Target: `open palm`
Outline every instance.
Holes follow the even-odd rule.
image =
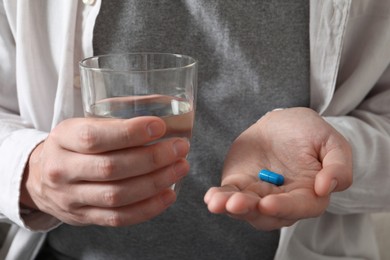
[[[245,220],[259,230],[270,230],[290,225],[301,219],[319,216],[328,206],[331,192],[344,190],[352,184],[352,154],[349,144],[339,133],[314,111],[306,108],[292,108],[270,112],[241,134],[232,145],[225,161],[221,186],[212,188],[205,194],[205,201],[211,213],[224,213],[236,218]],[[284,175],[285,181],[283,185],[279,187],[259,180],[257,174],[262,169],[267,169]]]

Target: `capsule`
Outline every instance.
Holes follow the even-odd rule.
[[[264,169],[262,169],[259,173],[258,175],[261,180],[278,186],[283,185],[284,181],[284,179],[283,175],[277,173]]]

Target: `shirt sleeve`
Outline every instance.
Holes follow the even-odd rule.
[[[390,210],[390,204],[389,200],[390,194],[390,107],[390,67],[388,67],[377,86],[368,94],[366,99],[355,109],[346,116],[336,117],[326,117],[326,120],[338,130],[349,142],[352,147],[353,155],[353,183],[350,188],[342,192],[333,193],[331,197],[331,202],[328,211],[340,214],[368,212],[377,212]]]
[[[0,182],[2,187],[2,191],[0,194],[0,211],[3,219],[5,217],[14,223],[25,228],[40,231],[49,229],[59,224],[58,220],[50,216],[39,211],[33,211],[29,212],[21,211],[19,204],[20,190],[24,170],[30,154],[35,147],[46,138],[47,133],[41,132],[31,129],[22,129],[11,132],[2,142],[0,148],[1,159],[0,160]]]
[[[33,129],[31,125],[20,117],[16,84],[16,52],[15,47],[14,32],[8,22],[9,17],[7,17],[2,0],[0,3],[0,101],[0,185],[1,189],[0,196],[0,220],[5,221],[12,222],[20,226],[30,229],[47,229],[59,223],[58,220],[41,212],[33,212],[27,215],[22,216],[19,205],[20,187],[25,166],[32,150],[47,137],[47,133]]]

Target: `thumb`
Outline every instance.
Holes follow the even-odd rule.
[[[333,149],[326,154],[322,160],[322,164],[323,168],[318,172],[316,176],[314,189],[318,196],[328,196],[331,192],[338,191],[342,191],[348,188],[352,183],[352,155],[350,149]],[[349,146],[346,147],[349,148]]]
[[[336,191],[340,191],[348,187],[343,188],[345,182],[342,177],[341,169],[342,167],[338,165],[333,165],[322,169],[316,176],[314,189],[316,194],[321,197],[328,196],[331,192]]]

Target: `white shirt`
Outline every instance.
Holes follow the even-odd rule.
[[[352,145],[354,160],[354,184],[346,191],[333,194],[327,212],[318,218],[303,220],[290,227],[283,227],[276,259],[379,259],[369,213],[390,209],[390,185],[388,156],[390,152],[390,39],[390,0],[312,0],[310,9],[311,107],[325,117]],[[63,119],[81,115],[79,81],[77,60],[93,55],[92,40],[94,23],[100,8],[101,0],[78,1],[74,0],[61,1],[51,0],[0,0],[0,185],[0,219],[31,230],[49,230],[59,224],[58,220],[41,213],[29,214],[23,221],[19,204],[20,183],[29,154],[38,143],[45,139],[49,131]],[[7,259],[31,259],[35,248],[42,242],[43,235],[20,229],[8,253]]]

